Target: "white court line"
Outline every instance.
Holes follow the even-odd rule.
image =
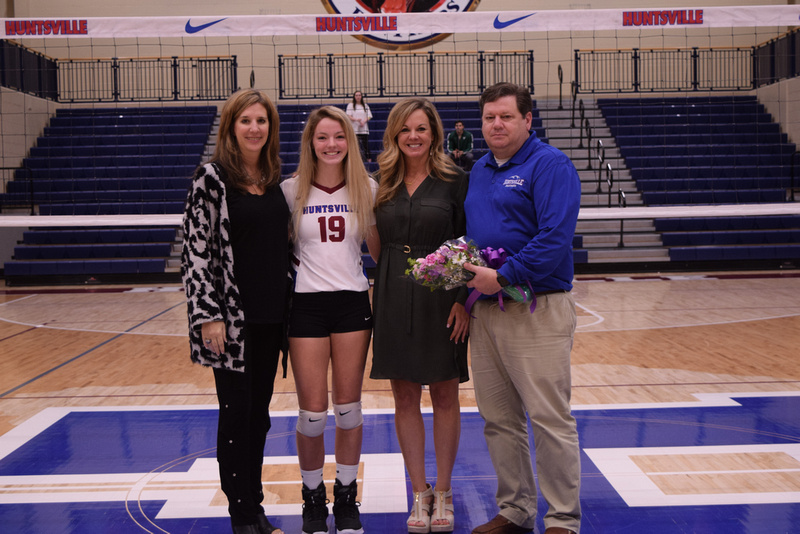
[[[590,315],[596,318],[594,322],[586,324],[578,325],[576,329],[576,332],[582,328],[586,328],[600,324],[604,322],[606,319],[599,314],[578,302],[575,302],[576,307],[580,308]],[[606,329],[602,331],[607,331]]]
[[[780,491],[781,485],[769,490],[735,491],[737,492],[708,490],[704,492],[668,493],[654,481],[663,477],[668,473],[656,472],[647,472],[634,461],[635,457],[645,455],[675,456],[685,458],[691,455],[750,454],[773,454],[782,453],[800,461],[800,443],[780,443],[772,444],[717,445],[701,446],[587,448],[583,450],[629,507],[700,506],[789,503],[800,503],[800,492],[787,490]],[[752,470],[743,469],[738,471],[714,471],[710,473],[711,477],[728,473],[745,474],[752,473]],[[763,474],[778,474],[786,470],[773,469],[757,471]],[[701,471],[688,471],[678,474],[700,476]]]
[[[11,304],[37,296],[39,295],[37,294],[31,294],[14,300],[1,303],[0,302],[0,307],[2,307]]]
[[[0,460],[69,414],[77,412],[123,412],[146,411],[187,411],[218,410],[218,404],[197,404],[193,405],[152,405],[47,407],[0,436]],[[795,397],[800,396],[800,391],[772,391],[766,392],[754,391],[752,392],[733,392],[697,393],[691,394],[698,400],[685,402],[632,403],[589,404],[571,406],[572,411],[615,410],[630,410],[660,408],[676,408],[737,407],[742,405],[734,399],[742,398]],[[389,408],[363,409],[364,415],[394,415],[394,409]],[[298,412],[294,410],[270,411],[270,417],[296,417]],[[478,413],[477,407],[461,407],[461,413]],[[422,408],[422,413],[427,414],[432,413],[432,407]]]
[[[164,336],[171,337],[188,337],[188,332],[179,334],[175,333],[162,333],[148,332],[126,331],[88,329],[72,327],[62,327],[43,324],[27,323],[0,317],[0,321],[1,321],[22,326],[27,326],[35,328],[43,328],[55,330],[91,333],[97,333],[119,335]]]
[[[725,393],[693,393],[692,395],[697,401],[654,402],[650,403],[628,403],[571,405],[571,411],[624,410],[695,408],[730,407],[738,407],[742,405],[734,399],[737,398],[787,397],[795,397],[800,396],[800,391],[783,391],[779,392],[747,392]]]
[[[188,331],[181,333],[163,333],[147,332],[92,329],[58,326],[39,323],[31,323],[19,321],[0,316],[0,320],[8,323],[35,328],[45,328],[55,330],[94,333],[121,335],[163,336],[170,337],[188,337]],[[46,297],[50,294],[33,294],[8,302],[0,303],[1,306],[12,304],[35,297]],[[138,328],[150,321],[146,319],[143,324],[138,318],[130,321],[132,322],[139,321]],[[127,292],[119,292],[122,294]],[[154,291],[151,293],[158,293]]]
[[[722,326],[732,324],[787,318],[800,316],[800,312],[796,313],[720,321],[697,323],[688,323],[634,327],[608,328],[600,330],[593,330],[586,333],[618,332],[683,328],[702,326]],[[89,329],[74,327],[66,327],[17,321],[0,316],[0,320],[8,323],[35,328],[45,328],[54,330],[121,335],[155,336],[176,337],[187,337],[189,333],[167,333],[94,329]],[[576,301],[576,306],[585,311],[596,319],[594,322],[578,325],[576,329],[576,334],[585,329],[606,322],[604,317]]]
[[[800,307],[797,312],[748,318],[703,322],[631,327],[607,328],[600,330],[592,330],[586,333],[638,331],[677,328],[687,328],[701,326],[721,326],[740,323],[787,318],[800,316]],[[613,277],[613,283],[675,281],[684,282],[713,280],[718,279],[711,275],[666,275],[662,277],[637,279],[625,277]],[[576,301],[576,306],[598,319],[594,322],[578,325],[576,333],[593,326],[605,322],[605,318],[600,314]],[[607,280],[575,280],[573,285],[584,284],[607,283]],[[617,311],[613,313],[658,313],[658,310],[639,311],[634,310]]]
[[[654,330],[697,327],[704,326],[721,326],[742,323],[771,320],[775,319],[788,318],[800,316],[800,311],[799,313],[759,317],[708,322],[664,325],[659,325],[635,327],[615,328],[611,328],[586,332],[587,333],[622,332],[633,331]],[[593,325],[582,325],[577,328],[590,326]]]
[[[742,323],[795,317],[800,316],[800,309],[795,313],[788,313],[749,318],[677,324],[629,327],[609,328],[598,330],[585,330],[606,322],[606,318],[601,314],[576,301],[576,306],[591,316],[595,318],[592,322],[577,325],[576,333],[620,332],[654,330],[703,326],[721,326]],[[13,324],[35,328],[46,328],[55,330],[120,335],[154,336],[169,337],[186,337],[188,332],[172,333],[144,332],[135,330],[131,331],[125,331],[110,329],[89,329],[18,321],[0,316],[0,320]],[[180,291],[181,287],[157,287],[135,288],[120,292],[120,294],[131,293],[156,293]],[[8,302],[0,303],[0,307],[5,307],[35,297],[50,295],[44,294],[33,294]],[[653,282],[661,279],[628,279],[624,277],[616,277],[613,282]],[[678,281],[708,280],[708,275],[697,275],[701,277],[691,276],[684,276]],[[575,284],[606,282],[604,281],[586,281],[575,280]],[[657,309],[644,313],[658,313]]]

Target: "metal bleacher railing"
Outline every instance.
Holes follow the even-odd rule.
[[[54,100],[57,95],[57,70],[56,61],[42,54],[7,40],[0,40],[0,86],[6,87],[43,98]]]
[[[77,60],[72,59],[58,61],[58,102],[105,102],[160,101],[225,100],[237,87],[237,62],[235,56],[227,57],[190,57],[107,59]]]
[[[800,30],[794,30],[778,38],[753,47],[652,49],[586,50],[574,50],[574,81],[576,91],[582,93],[629,93],[751,90],[764,85],[800,75]]]
[[[532,50],[496,52],[455,52],[289,55],[278,55],[279,99],[347,98],[358,89],[373,97],[436,96],[478,96],[485,87],[499,81],[509,81],[527,86],[534,94],[534,59]],[[11,42],[0,39],[0,85],[60,102],[104,102],[224,100],[238,87],[236,57],[185,57],[54,59]],[[716,48],[593,50],[575,50],[573,91],[581,93],[627,93],[749,90],[800,74],[800,30],[794,30],[780,37],[753,47]]]
[[[20,45],[0,39],[0,85],[33,95],[63,103],[205,101],[224,100],[238,88],[236,56],[222,57],[156,57],[69,59],[65,60],[53,59]]]
[[[534,94],[533,72],[534,66],[533,50],[498,52],[452,52],[349,54],[295,55],[278,55],[279,93],[281,99],[307,99],[349,97],[358,89],[373,97],[440,96],[478,96],[487,87],[497,82],[506,81],[526,86]]]

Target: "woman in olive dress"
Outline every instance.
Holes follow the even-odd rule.
[[[376,201],[377,232],[368,241],[370,252],[377,263],[373,299],[373,361],[370,378],[390,380],[395,402],[396,431],[414,494],[412,513],[408,520],[408,530],[413,533],[450,532],[454,526],[451,480],[460,434],[459,384],[468,380],[466,341],[470,317],[464,309],[466,288],[431,291],[404,276],[410,258],[423,257],[437,249],[446,240],[462,236],[465,231],[464,200],[469,180],[444,152],[442,122],[433,105],[425,98],[411,98],[397,103],[389,114],[384,137],[384,150],[378,158],[379,189]],[[420,403],[423,384],[429,386],[434,415],[433,430],[437,467],[435,488],[428,484],[425,471],[425,432]]]

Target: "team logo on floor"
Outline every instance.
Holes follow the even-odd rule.
[[[328,13],[352,16],[378,14],[390,15],[401,13],[431,13],[438,12],[453,13],[474,11],[481,0],[321,0]],[[391,50],[408,50],[426,47],[435,43],[449,36],[451,34],[431,33],[414,33],[408,34],[396,33],[354,34],[355,38],[376,47]]]

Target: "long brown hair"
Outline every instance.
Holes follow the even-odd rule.
[[[258,167],[266,178],[265,187],[269,187],[278,183],[281,177],[281,163],[279,155],[279,128],[280,122],[276,106],[264,92],[256,89],[249,88],[239,90],[231,95],[225,103],[222,109],[217,144],[211,160],[219,165],[224,169],[227,181],[235,187],[244,189],[248,180],[242,159],[242,154],[235,135],[235,127],[237,119],[245,109],[255,104],[262,104],[266,110],[269,125],[267,142],[261,151],[259,156]]]
[[[431,150],[428,163],[431,169],[431,176],[446,181],[453,180],[458,173],[457,168],[450,158],[444,153],[444,133],[441,119],[433,104],[425,98],[408,98],[397,103],[392,109],[389,114],[383,140],[384,149],[377,159],[379,167],[377,174],[379,187],[375,204],[376,208],[394,197],[403,183],[406,171],[404,158],[397,141],[398,136],[409,116],[417,110],[423,110],[429,120],[432,138],[431,143]]]
[[[353,109],[355,109],[357,105],[361,105],[363,109],[366,109],[367,107],[364,94],[363,91],[355,91],[352,97],[352,101]],[[355,95],[357,93],[361,93],[361,101],[357,103]]]
[[[314,135],[319,122],[326,118],[336,121],[344,130],[347,143],[347,153],[342,163],[344,180],[347,187],[350,205],[355,214],[362,237],[365,238],[370,229],[373,203],[371,179],[361,158],[358,141],[351,123],[345,112],[335,106],[323,106],[312,111],[308,118],[301,137],[300,156],[297,170],[295,174],[299,179],[292,217],[294,228],[298,228],[303,208],[307,202],[310,190],[318,172],[318,160],[314,147]]]

